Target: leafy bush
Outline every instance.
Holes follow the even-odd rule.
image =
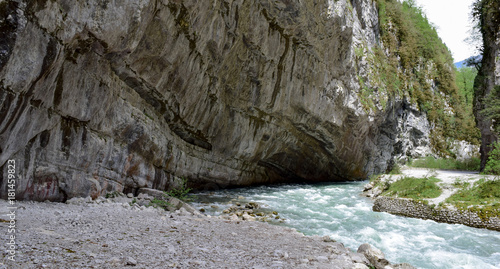
[[[192,189],[188,187],[187,179],[185,178],[181,178],[180,183],[177,187],[171,190],[166,192],[167,195],[173,197],[177,198],[183,201],[186,201],[187,199],[187,195]]]
[[[485,166],[483,173],[487,174],[500,175],[500,142],[497,142],[491,145],[493,149],[490,151],[488,160]]]
[[[110,192],[106,193],[105,198],[113,198],[120,197],[120,192],[116,191],[112,192]]]
[[[395,163],[392,168],[392,170],[388,173],[392,175],[397,175],[402,173],[401,166],[399,164]]]
[[[148,206],[151,206],[157,208],[162,208],[166,210],[172,205],[168,202],[168,201],[164,199],[160,199],[154,198],[149,204]]]
[[[456,72],[456,83],[459,90],[460,94],[464,99],[465,104],[467,105],[467,109],[472,110],[473,105],[474,91],[474,81],[477,75],[477,69],[472,67],[460,67]]]
[[[472,158],[462,161],[458,161],[457,159],[455,165],[457,170],[480,171],[480,165],[481,161],[480,158]]]

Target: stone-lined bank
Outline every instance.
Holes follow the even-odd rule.
[[[461,224],[478,228],[483,228],[500,231],[500,218],[496,217],[489,217],[473,211],[439,207],[438,209],[425,202],[404,198],[385,197],[381,196],[374,201],[373,210],[379,212],[387,212],[393,214],[409,217],[434,220],[434,221],[455,224]]]
[[[463,171],[452,171],[404,167],[401,174],[397,175],[383,175],[365,185],[363,192],[365,196],[373,198],[374,200],[373,210],[379,212],[387,212],[392,214],[415,218],[428,219],[443,223],[460,224],[478,228],[483,228],[500,231],[500,221],[499,214],[494,208],[495,200],[490,201],[484,200],[479,204],[466,207],[451,204],[447,199],[456,193],[463,190],[473,191],[465,188],[474,187],[476,183],[483,181],[494,181],[499,179],[493,176],[480,175],[476,173]],[[413,178],[428,178],[432,177],[438,180],[436,184],[441,190],[441,194],[435,198],[420,198],[416,200],[405,197],[398,197],[398,194],[384,192],[389,189],[390,185],[400,180],[408,177]]]

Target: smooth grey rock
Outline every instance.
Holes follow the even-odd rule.
[[[85,202],[85,199],[80,197],[76,197],[72,198],[66,201],[67,204],[72,204],[76,205],[81,204]]]
[[[367,265],[371,263],[369,261],[364,254],[360,253],[349,253],[349,255],[353,261],[353,262],[362,264],[366,264]]]
[[[404,263],[400,264],[393,265],[391,266],[395,269],[415,269],[417,268],[411,265],[406,263]]]
[[[140,188],[138,191],[138,197],[143,197],[146,195],[157,199],[161,199],[165,198],[166,195],[165,192],[159,190],[147,188]]]
[[[140,200],[136,203],[140,206],[149,206],[150,204],[150,202],[151,201],[142,199]]]
[[[360,263],[355,263],[353,268],[351,269],[369,269],[369,267],[364,264]]]
[[[337,241],[333,239],[329,236],[324,236],[321,238],[323,241],[324,242],[335,242]]]
[[[153,197],[148,195],[147,193],[139,193],[137,197],[139,199],[147,200],[149,201],[153,199]]]
[[[468,160],[472,158],[476,158],[480,157],[480,147],[476,145],[474,145],[466,141],[453,141],[450,149],[451,149],[452,153],[456,155],[456,159],[459,160],[463,161]]]
[[[138,190],[139,195],[142,195],[142,197],[147,197],[147,198],[151,197],[168,202],[167,210],[172,211],[178,210],[182,208],[183,209],[188,212],[192,214],[198,215],[202,215],[197,209],[186,203],[174,197],[169,196],[165,194],[165,192],[153,189],[146,188],[142,188]]]
[[[385,259],[385,255],[382,252],[382,251],[377,248],[374,247],[369,244],[366,243],[361,245],[360,246],[357,251],[358,253],[362,254],[367,258],[371,265],[376,266],[374,267],[378,269],[382,269],[391,264]]]
[[[125,265],[130,266],[135,266],[137,265],[137,261],[131,257],[127,257],[129,258],[126,258]]]

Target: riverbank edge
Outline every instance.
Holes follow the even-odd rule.
[[[78,218],[83,219],[86,225],[98,221],[100,214],[105,213],[106,218],[114,219],[113,223],[129,218],[148,219],[155,223],[176,230],[185,229],[189,230],[199,226],[209,226],[207,232],[212,234],[217,230],[225,234],[243,233],[242,228],[247,226],[264,234],[269,234],[269,241],[251,246],[252,249],[262,249],[273,241],[275,237],[279,237],[280,245],[288,241],[306,246],[298,252],[302,258],[291,264],[300,268],[312,266],[316,268],[326,268],[334,264],[352,264],[352,267],[338,267],[359,269],[378,268],[411,269],[416,268],[406,263],[398,264],[393,264],[386,260],[384,254],[378,249],[367,244],[361,245],[357,251],[346,248],[343,244],[328,237],[312,236],[306,236],[295,229],[257,221],[229,221],[221,217],[214,217],[203,214],[187,203],[165,195],[159,191],[151,189],[141,189],[138,196],[128,195],[116,192],[107,198],[101,196],[94,200],[90,197],[82,198],[73,198],[63,203],[23,201],[16,201],[16,209],[19,213],[14,221],[16,225],[23,223],[19,228],[23,230],[22,236],[19,236],[16,249],[16,263],[11,263],[8,259],[8,255],[4,252],[2,260],[15,268],[38,268],[40,264],[53,268],[58,264],[69,262],[66,256],[59,256],[51,250],[70,239],[64,237],[64,229],[71,230],[78,229],[78,220],[75,222],[67,212],[77,212]],[[142,268],[149,266],[137,258],[118,258],[110,256],[106,259],[113,264],[113,268],[123,266],[138,266]],[[0,206],[3,210],[0,215],[0,228],[8,224],[8,201],[0,199]],[[155,199],[165,199],[168,203],[167,210],[146,206]],[[321,255],[315,257],[313,249],[309,245],[317,245],[315,249],[325,248],[331,256]],[[279,259],[284,265],[298,253],[284,252],[284,256]],[[44,257],[32,257],[17,250],[45,252]],[[40,235],[59,235],[49,240],[44,237],[42,244],[33,243],[41,240],[30,240]],[[76,238],[71,238],[80,245],[84,244],[94,247],[95,242]],[[63,220],[72,224],[69,226],[53,223],[44,228],[42,226],[57,220]],[[121,226],[121,233],[131,235],[133,227]],[[114,238],[102,246],[106,247],[115,243],[122,246],[120,239]],[[81,252],[75,247],[63,247],[69,253]],[[243,245],[249,245],[247,238],[252,238],[251,234],[242,237]],[[224,240],[230,241],[234,244],[238,243],[236,239],[223,236]],[[182,241],[188,241],[190,232],[182,236]],[[139,243],[146,245],[152,243],[146,240],[142,242],[138,237]],[[187,223],[189,227],[179,226],[179,221]],[[266,266],[270,265],[277,257],[273,257]],[[122,213],[121,217],[115,218],[115,213]],[[76,230],[69,234],[78,234]],[[158,218],[150,219],[157,214]],[[41,218],[44,222],[38,225]],[[51,258],[45,257],[48,252]],[[50,217],[57,215],[56,219]],[[236,224],[239,228],[234,230]],[[128,215],[125,219],[123,214]]]
[[[389,174],[380,175],[364,186],[362,195],[371,198],[373,202],[372,210],[376,212],[384,212],[396,215],[427,220],[431,220],[442,223],[455,224],[460,224],[476,228],[482,228],[491,230],[500,231],[500,217],[496,215],[492,215],[490,211],[479,210],[475,207],[471,207],[466,209],[459,209],[450,204],[442,203],[447,198],[460,189],[459,187],[454,187],[452,182],[468,181],[473,183],[480,179],[489,176],[479,175],[474,173],[468,174],[462,174],[466,171],[428,169],[424,168],[413,168],[403,167],[402,173],[393,175]],[[437,199],[442,202],[437,202],[436,199],[417,199],[388,196],[382,194],[390,185],[404,177],[420,177],[427,178],[433,176],[443,182],[437,184],[443,192]],[[445,180],[446,176],[441,174],[451,172],[456,174]],[[491,180],[497,180],[494,176]]]
[[[477,228],[483,228],[491,230],[500,231],[500,218],[496,217],[492,217],[482,216],[476,212],[468,210],[451,209],[439,207],[440,208],[434,208],[422,201],[405,198],[398,198],[381,196],[374,199],[373,211],[378,212],[385,212],[396,215],[415,218],[432,220],[437,222],[453,224],[460,224]]]

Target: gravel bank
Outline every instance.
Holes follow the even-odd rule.
[[[17,202],[15,242],[17,246],[15,256],[15,263],[9,260],[9,252],[4,248],[2,255],[2,268],[122,268],[126,267],[143,268],[366,268],[367,260],[365,256],[346,249],[341,243],[329,241],[325,238],[305,236],[292,229],[260,222],[244,221],[232,221],[190,213],[183,209],[173,212],[136,205],[130,206],[125,197],[120,201],[105,200],[99,203],[87,201],[74,204],[27,202]],[[9,242],[9,211],[7,201],[0,199],[0,226],[3,242]]]

